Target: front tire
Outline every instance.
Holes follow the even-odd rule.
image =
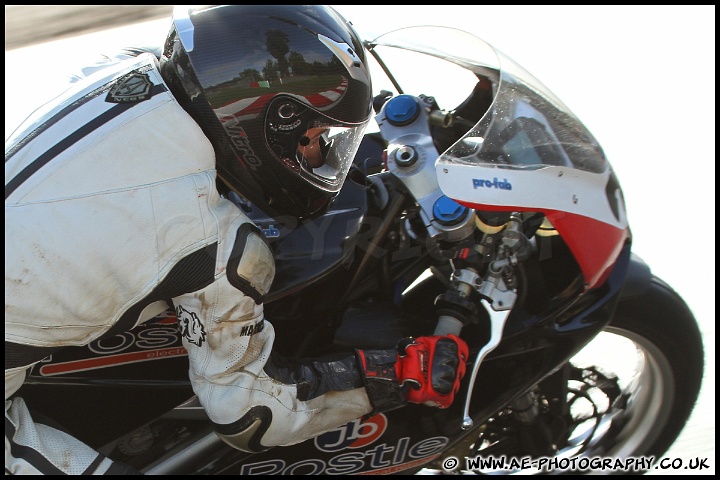
[[[617,459],[660,458],[674,442],[687,422],[698,398],[704,369],[704,352],[701,334],[694,316],[682,298],[667,283],[652,275],[644,288],[621,297],[611,323],[591,342],[570,360],[572,375],[567,387],[571,418],[567,444],[555,454],[558,458],[577,457],[599,457]],[[648,463],[638,462],[632,471],[614,473],[641,473],[651,467]]]
[[[704,351],[701,333],[693,314],[680,296],[668,285],[660,279],[653,276],[647,288],[638,294],[621,299],[611,324],[605,329],[608,333],[621,336],[634,343],[645,359],[645,369],[636,373],[635,379],[637,391],[628,393],[636,404],[628,404],[633,417],[628,420],[632,423],[620,434],[616,444],[609,453],[616,452],[623,456],[661,456],[677,438],[688,419],[698,398],[704,370]],[[645,392],[640,391],[642,386],[646,387]]]
[[[559,395],[567,395],[567,409],[561,416],[541,415],[546,425],[562,425],[554,457],[559,460],[573,458],[598,459],[660,458],[675,441],[688,420],[698,398],[704,369],[704,354],[701,334],[694,316],[682,298],[662,280],[651,275],[621,297],[611,322],[599,335],[570,360],[563,372],[558,372],[565,380],[560,392],[541,384],[535,392],[547,404],[549,398]],[[524,445],[519,439],[528,434],[512,420],[512,408],[475,429],[480,434],[470,446],[467,457],[506,455],[510,457],[525,456],[532,453],[517,445]],[[642,473],[652,466],[638,461],[632,471],[585,470],[572,473]],[[465,473],[488,474],[529,473],[550,473],[545,471],[473,470]],[[552,473],[571,473],[567,469]]]

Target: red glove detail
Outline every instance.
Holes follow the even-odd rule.
[[[446,408],[451,405],[460,387],[460,381],[465,374],[469,350],[467,344],[457,336],[450,334],[446,336],[432,336],[403,339],[398,345],[398,359],[395,366],[398,380],[402,386],[407,387],[406,398],[408,402],[417,403],[442,408]]]

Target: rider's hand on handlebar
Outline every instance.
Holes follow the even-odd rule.
[[[466,364],[469,354],[468,346],[464,341],[455,335],[450,334],[445,336],[431,336],[403,339],[398,344],[398,359],[395,367],[399,383],[406,389],[406,398],[408,402],[443,408],[449,407],[452,403],[455,395],[459,389],[461,380],[466,372]]]
[[[446,408],[451,405],[460,385],[460,381],[466,372],[466,363],[469,353],[467,344],[457,336],[451,334],[444,336],[429,336],[403,339],[398,342],[396,349],[376,350],[356,350],[359,366],[368,396],[373,408],[369,415],[394,409],[405,405],[409,402],[442,408]]]

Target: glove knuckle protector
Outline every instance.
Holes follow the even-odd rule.
[[[362,368],[366,389],[374,408],[372,414],[402,406],[408,402],[443,408],[449,407],[460,387],[460,382],[466,371],[466,363],[469,353],[467,344],[457,336],[451,334],[446,336],[432,336],[400,339],[395,352],[390,350],[370,351],[357,350]]]
[[[420,389],[408,391],[407,397],[410,402],[443,408],[449,407],[460,387],[460,381],[464,376],[466,369],[465,363],[468,356],[467,346],[464,341],[453,335],[422,337],[417,339],[421,346],[416,348],[423,350],[417,356],[419,360],[413,367],[419,369],[422,387]]]

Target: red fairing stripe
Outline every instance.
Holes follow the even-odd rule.
[[[600,221],[579,215],[571,214],[564,212],[546,211],[545,214],[573,253],[585,277],[587,290],[603,284],[610,273],[629,235],[628,228],[621,229]]]
[[[585,286],[586,290],[602,285],[611,271],[629,234],[629,229],[621,228],[587,217],[560,211],[541,209],[532,210],[544,213],[567,244],[579,265],[585,278]],[[454,200],[467,207],[482,211],[524,211],[528,208],[476,204]]]

